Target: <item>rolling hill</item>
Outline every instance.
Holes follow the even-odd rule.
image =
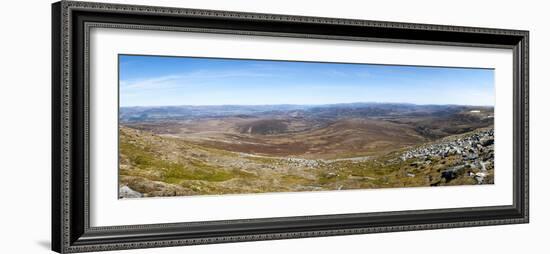
[[[403,187],[491,183],[494,175],[492,145],[485,140],[492,137],[493,107],[441,105],[384,104],[376,103],[353,103],[349,104],[318,105],[216,106],[146,107],[121,108],[119,140],[119,156],[121,196],[126,198],[137,195],[148,196],[170,196],[297,191],[332,190],[366,188]]]

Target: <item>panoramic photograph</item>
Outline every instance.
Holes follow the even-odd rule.
[[[447,186],[494,184],[494,106],[495,100],[494,69],[422,66],[236,59],[166,56],[119,55],[119,181],[119,199],[131,198],[288,192],[332,191],[367,189],[420,187],[440,188]]]

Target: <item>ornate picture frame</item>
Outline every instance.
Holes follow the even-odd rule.
[[[358,20],[250,13],[99,3],[63,1],[52,4],[52,249],[57,252],[66,253],[218,243],[388,232],[507,224],[528,223],[529,219],[529,37],[529,31]],[[434,46],[454,46],[478,48],[494,48],[511,50],[513,55],[513,113],[513,137],[505,137],[513,140],[513,190],[512,205],[508,205],[393,211],[258,218],[130,225],[94,226],[90,224],[91,209],[90,174],[90,64],[90,30],[94,28],[109,28],[139,30],[228,34],[293,38],[326,39],[330,40],[411,44]]]

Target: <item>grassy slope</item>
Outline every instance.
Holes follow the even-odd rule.
[[[429,164],[418,165],[412,160],[404,161],[398,160],[399,152],[394,152],[368,160],[354,161],[305,160],[306,163],[268,157],[249,156],[190,143],[177,138],[163,137],[144,131],[121,127],[120,132],[120,184],[125,185],[147,196],[171,196],[217,194],[326,190],[368,188],[401,187],[428,186],[435,184],[441,185],[476,184],[472,178],[460,177],[448,183],[441,179],[441,170],[456,163],[459,158],[451,157],[435,160]]]

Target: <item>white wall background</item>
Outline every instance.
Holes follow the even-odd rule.
[[[503,28],[526,29],[531,31],[531,196],[531,224],[363,235],[240,243],[125,251],[120,253],[337,253],[345,251],[360,252],[457,253],[542,252],[546,249],[547,231],[550,224],[550,204],[546,195],[550,190],[550,186],[547,182],[550,177],[546,156],[549,139],[547,112],[550,107],[549,95],[550,80],[547,69],[550,65],[550,31],[545,24],[549,21],[546,1],[488,1],[470,0],[452,1],[422,0],[408,1],[404,0],[364,1],[343,0],[333,1],[304,0],[251,1],[243,0],[190,0],[186,1],[166,0],[119,0],[114,2],[240,11],[349,18]],[[2,6],[0,52],[0,111],[2,118],[0,126],[0,203],[2,207],[0,211],[0,253],[49,253],[50,235],[50,58],[50,1],[5,1]]]

